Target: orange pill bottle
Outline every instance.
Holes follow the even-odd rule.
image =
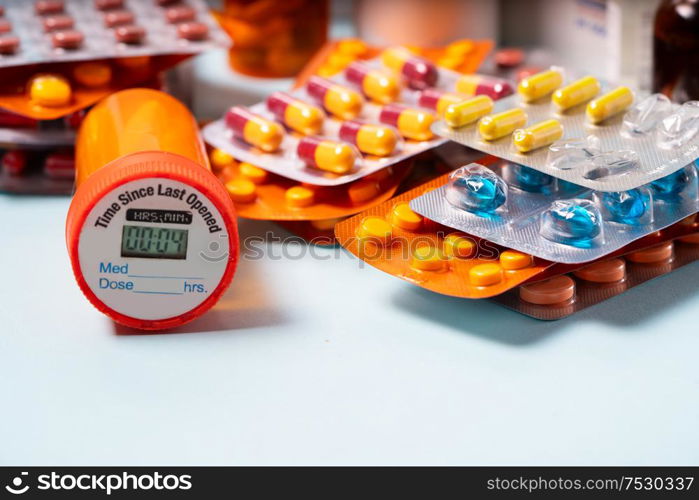
[[[92,109],[82,123],[76,143],[76,191],[66,219],[66,241],[74,275],[83,293],[96,308],[121,324],[140,329],[162,329],[178,326],[194,319],[212,307],[230,284],[238,261],[238,237],[235,210],[228,193],[211,171],[196,121],[183,104],[165,93],[148,89],[130,89],[113,94]]]

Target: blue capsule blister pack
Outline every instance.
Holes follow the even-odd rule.
[[[692,163],[677,171],[643,186],[620,192],[596,191],[556,178],[516,163],[503,161],[489,168],[473,162],[452,172],[448,183],[411,201],[410,207],[420,215],[444,225],[516,250],[557,262],[575,264],[598,259],[642,237],[664,228],[699,211],[699,187],[697,165]]]

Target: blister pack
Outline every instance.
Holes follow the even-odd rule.
[[[488,241],[444,226],[417,214],[411,210],[408,202],[426,191],[434,189],[446,181],[448,173],[335,225],[335,234],[340,244],[361,260],[389,274],[426,289],[442,294],[466,298],[484,298],[496,296],[544,272],[554,263],[524,253],[505,249]]]
[[[257,166],[243,162],[237,162],[221,151],[215,149],[210,152],[211,163],[217,176],[225,185],[235,205],[238,216],[245,218],[263,220],[320,221],[345,217],[364,210],[393,196],[401,182],[410,173],[410,165],[386,168],[359,180],[344,185],[325,187],[303,184],[269,172]]]
[[[0,191],[22,194],[35,194],[65,195],[73,193],[75,170],[75,164],[72,147],[67,148],[17,149],[0,150]]]
[[[432,125],[436,134],[501,158],[527,166],[546,174],[599,191],[619,192],[633,189],[671,174],[699,157],[699,102],[691,101],[681,105],[671,103],[663,94],[637,95],[628,87],[613,87],[602,83],[592,76],[571,80],[564,85],[564,75],[561,69],[554,68],[523,79],[519,84],[517,93],[496,103],[492,114],[479,112],[477,103],[460,103],[462,120],[450,121],[448,116]]]
[[[452,173],[446,183],[410,201],[410,207],[421,215],[447,226],[541,258],[563,263],[579,263],[591,261],[613,252],[644,236],[668,226],[699,211],[699,192],[696,167],[693,163],[675,172],[641,187],[619,192],[595,191],[569,183],[522,165],[506,161],[499,161],[490,168],[474,163],[460,168]]]
[[[558,320],[609,299],[645,282],[673,271],[699,259],[699,232],[664,241],[628,252],[614,258],[597,261],[575,271],[555,276],[544,280],[526,283],[491,300],[511,309],[534,318],[544,320]],[[550,271],[555,271],[555,265]]]
[[[457,73],[441,68],[401,47],[386,50],[375,60],[350,63],[342,74],[328,79],[317,76],[310,77],[303,88],[288,93],[276,92],[265,101],[249,108],[233,107],[226,113],[225,117],[206,126],[203,131],[204,138],[210,144],[229,153],[236,158],[297,181],[326,186],[335,186],[353,181],[444,143],[444,139],[435,137],[431,130],[436,111],[454,96],[454,88],[461,79]],[[475,84],[462,86],[462,91],[474,95],[491,91],[487,77],[469,74]],[[494,84],[511,89],[509,83],[498,80]]]
[[[5,12],[0,18],[0,64],[4,77],[0,85],[0,107],[39,120],[52,120],[84,108],[121,89],[145,84],[167,69],[193,54],[216,47],[228,46],[230,41],[209,14],[202,0],[172,2],[153,0],[36,0],[6,0],[0,3]]]
[[[2,20],[4,28],[0,41],[0,68],[4,68],[36,64],[172,54],[195,54],[211,48],[230,46],[230,40],[209,13],[206,4],[203,0],[26,0],[0,0],[4,13]]]
[[[76,131],[86,111],[82,110],[59,119],[42,121],[29,118],[0,109],[0,147],[44,148],[49,147],[69,147],[75,143]]]

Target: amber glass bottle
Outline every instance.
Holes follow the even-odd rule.
[[[663,93],[677,102],[683,102],[687,100],[699,100],[699,0],[663,0],[656,13],[654,27],[654,54],[653,85],[654,91]]]
[[[262,77],[288,77],[296,75],[310,59],[326,42],[329,18],[329,0],[225,0],[221,20],[222,25],[234,40],[234,44],[230,51],[230,62],[233,68],[242,73]]]

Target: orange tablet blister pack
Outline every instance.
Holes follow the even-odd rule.
[[[73,62],[35,65],[4,69],[6,76],[0,86],[0,107],[17,114],[39,120],[51,120],[63,117],[92,105],[114,92],[131,87],[144,85],[161,72],[172,67],[188,56],[168,55],[154,57],[144,56],[83,62]]]
[[[513,288],[542,273],[554,263],[525,254],[505,249],[491,243],[451,229],[419,216],[410,209],[408,202],[425,192],[437,188],[447,180],[448,173],[367,210],[338,224],[335,228],[335,235],[341,245],[363,261],[387,273],[426,289],[442,294],[473,299],[493,297]]]
[[[393,196],[401,182],[410,172],[410,165],[398,165],[381,170],[366,177],[345,185],[328,187],[305,184],[271,173],[249,163],[239,162],[220,150],[214,149],[210,152],[211,163],[217,175],[227,188],[235,205],[239,217],[262,220],[289,221],[322,221],[342,218],[362,211]]]

